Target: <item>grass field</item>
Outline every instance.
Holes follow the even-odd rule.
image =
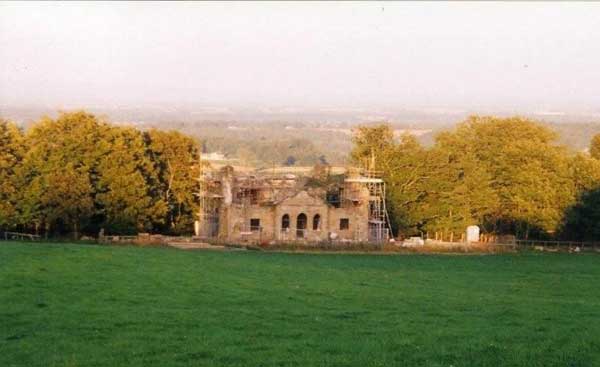
[[[107,247],[88,245],[20,244],[0,242],[0,366],[418,366],[600,366],[600,255],[524,254],[485,256],[440,256],[314,255],[249,252],[190,252],[161,248]]]

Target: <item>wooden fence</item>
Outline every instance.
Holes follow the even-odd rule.
[[[516,241],[516,245],[522,248],[526,248],[544,251],[568,251],[572,252],[587,251],[600,251],[600,242],[572,241],[560,241],[538,240],[526,240],[518,239]]]
[[[518,249],[554,252],[592,252],[600,252],[600,241],[571,241],[518,239],[511,235],[498,235],[481,233],[479,243],[485,243],[497,245],[502,245],[513,246]],[[430,233],[426,233],[425,237],[431,241],[443,243],[459,243],[464,241],[464,234],[459,234],[443,231],[437,231]]]
[[[6,240],[20,240],[37,241],[41,239],[41,236],[32,234],[15,232],[10,232],[6,231],[8,232],[4,232],[2,237]]]

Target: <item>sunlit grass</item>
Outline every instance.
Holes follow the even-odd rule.
[[[483,256],[444,256],[318,255],[251,252],[186,252],[172,249],[44,244],[0,243],[0,366],[451,366],[600,366],[600,257],[596,255],[526,254]]]

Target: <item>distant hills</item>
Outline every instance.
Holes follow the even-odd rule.
[[[291,107],[268,108],[264,107],[239,108],[206,106],[194,107],[184,106],[118,107],[93,107],[85,109],[114,123],[132,125],[142,128],[174,129],[188,133],[202,140],[206,151],[218,151],[232,158],[242,158],[259,165],[287,162],[308,165],[324,161],[334,164],[344,164],[351,147],[351,131],[355,125],[387,122],[393,126],[397,134],[413,133],[423,145],[432,145],[437,132],[450,129],[475,111],[440,108],[408,109],[396,108],[321,108],[303,109]],[[481,111],[480,115],[491,114],[499,116],[521,115],[543,122],[558,133],[560,142],[577,151],[582,151],[588,148],[591,137],[600,132],[600,112],[588,111],[577,113],[567,113],[559,111],[538,111],[529,113]],[[60,110],[78,109],[75,105],[62,108],[0,106],[0,116],[25,126],[45,115],[56,116]]]

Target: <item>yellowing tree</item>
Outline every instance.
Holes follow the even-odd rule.
[[[146,134],[134,128],[113,126],[84,111],[62,113],[55,119],[46,117],[35,123],[24,136],[14,124],[0,120],[0,228],[17,227],[25,231],[44,232],[51,235],[81,234],[97,234],[102,227],[108,233],[119,234],[152,231],[191,232],[197,211],[194,194],[198,191],[197,145],[193,139],[177,132],[152,131]]]
[[[199,148],[197,143],[191,138],[175,131],[162,131],[153,129],[147,132],[146,136],[149,154],[154,166],[157,180],[156,189],[156,194],[167,206],[165,221],[168,225],[168,230],[174,232],[183,232],[190,231],[193,227],[193,221],[197,212],[197,199],[194,195],[198,192],[198,167],[197,163]]]
[[[152,163],[146,154],[146,148],[142,133],[133,128],[121,127],[110,127],[104,134],[102,153],[97,166],[98,177],[96,198],[103,219],[102,226],[109,232],[121,234],[151,230],[161,223],[167,208],[165,201],[161,198],[152,194],[152,183],[157,180]]]
[[[363,126],[356,129],[353,136],[354,148],[351,154],[352,161],[359,166],[366,167],[374,165],[373,169],[381,171],[387,184],[387,201],[390,218],[395,234],[408,235],[417,233],[422,228],[425,221],[423,201],[427,194],[425,186],[430,177],[428,170],[429,154],[417,141],[413,136],[405,134],[401,136],[396,140],[391,126],[384,124],[373,126]]]
[[[16,186],[15,177],[15,172],[22,158],[22,136],[21,132],[16,125],[10,122],[0,119],[0,227],[12,227],[15,223],[13,218],[16,216],[16,194],[19,188]]]
[[[589,151],[591,156],[596,159],[600,160],[600,134],[597,134],[592,138]]]
[[[44,209],[44,218],[46,223],[54,225],[63,225],[71,229],[76,239],[78,238],[82,224],[87,224],[88,220],[94,215],[93,189],[89,177],[84,167],[77,168],[73,162],[68,162],[59,170],[54,170],[46,172],[41,178],[42,182],[42,190],[39,198],[40,204]]]
[[[485,225],[489,217],[498,211],[499,198],[492,185],[493,183],[492,176],[485,165],[480,162],[477,156],[476,148],[453,133],[442,133],[437,138],[435,147],[431,149],[427,164],[427,171],[430,178],[427,182],[426,190],[427,194],[424,198],[423,207],[424,215],[426,219],[424,228],[430,232],[441,231],[461,233],[470,225]]]
[[[41,225],[46,231],[71,232],[77,236],[82,227],[86,225],[94,214],[93,198],[95,181],[97,180],[97,164],[100,153],[98,147],[101,141],[103,132],[106,126],[93,115],[83,112],[63,113],[55,120],[45,117],[26,133],[27,151],[17,173],[17,179],[22,187],[19,193],[19,202],[20,222],[22,226],[39,228]]]

